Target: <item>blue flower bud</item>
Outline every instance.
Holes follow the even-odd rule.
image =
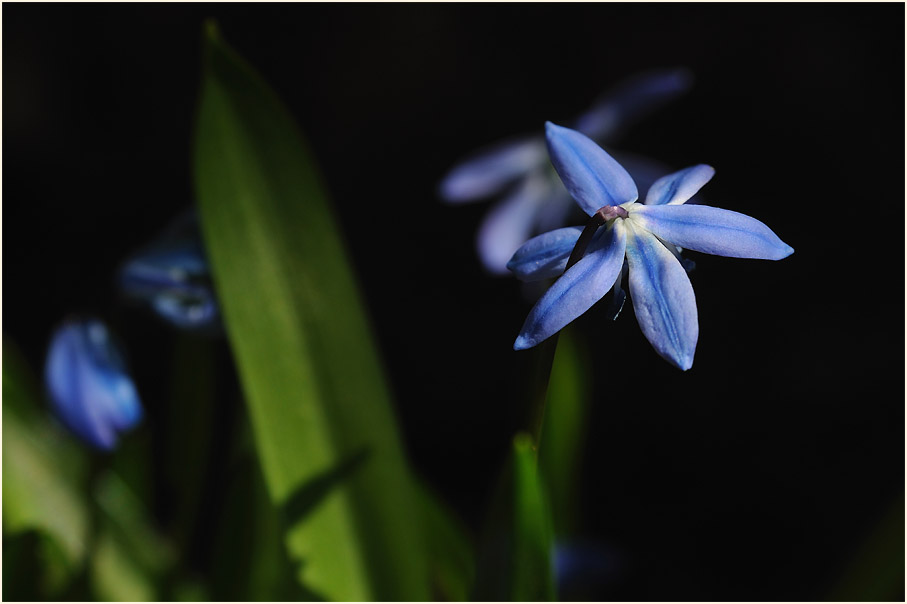
[[[181,218],[177,225],[145,249],[126,262],[119,271],[119,287],[128,298],[146,303],[162,318],[173,325],[182,329],[203,330],[215,328],[219,325],[219,313],[210,279],[209,269],[198,230],[197,220],[193,212]]]
[[[55,331],[49,347],[45,367],[45,386],[55,413],[65,425],[85,441],[98,449],[111,450],[116,446],[119,434],[137,425],[142,420],[143,412],[138,394],[107,328],[99,319],[71,320]]]

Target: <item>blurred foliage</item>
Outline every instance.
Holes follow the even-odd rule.
[[[425,483],[419,482],[417,490],[425,537],[428,549],[432,594],[433,599],[443,601],[463,601],[468,600],[475,576],[475,548],[470,531],[435,493]]]
[[[586,427],[588,423],[589,399],[591,386],[589,376],[588,355],[583,353],[581,342],[574,335],[573,330],[567,328],[561,332],[554,358],[547,393],[547,399],[539,453],[539,464],[548,489],[555,535],[559,538],[576,535],[578,528],[580,510],[578,503],[583,451],[586,441]]]
[[[343,245],[311,159],[287,110],[255,72],[226,46],[210,23],[205,36],[205,64],[195,143],[196,188],[203,233],[229,339],[251,417],[257,448],[271,500],[284,510],[288,547],[305,587],[329,599],[348,600],[394,599],[423,600],[430,596],[427,555],[420,524],[414,484],[402,452],[388,390]]]
[[[2,371],[3,417],[3,518],[4,544],[10,543],[13,556],[6,555],[7,562],[29,564],[21,560],[28,555],[38,555],[46,580],[39,582],[47,590],[39,595],[46,597],[58,595],[67,582],[77,575],[87,554],[90,513],[84,497],[88,466],[87,452],[44,413],[37,383],[13,343],[4,338]],[[7,577],[7,565],[3,565],[5,594],[15,594],[22,572]],[[17,536],[8,542],[6,536]]]
[[[550,510],[545,488],[542,483],[531,435],[520,433],[513,440],[511,452],[506,462],[490,506],[480,547],[476,582],[475,599],[482,601],[550,601],[555,599],[553,569],[551,557],[553,543]]]

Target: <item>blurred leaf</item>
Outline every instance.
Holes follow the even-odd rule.
[[[91,574],[93,591],[98,599],[112,601],[139,601],[160,600],[162,580],[175,558],[175,553],[167,541],[159,535],[149,521],[145,507],[122,479],[112,472],[108,472],[98,482],[95,489],[95,498],[101,512],[99,516],[99,531],[91,562]]]
[[[73,579],[73,570],[59,546],[59,540],[52,538],[47,532],[34,529],[8,534],[3,537],[3,572],[2,595],[4,601],[28,601],[58,599],[70,595],[71,589],[78,581]]]
[[[469,537],[469,531],[439,497],[426,485],[420,482],[418,492],[423,513],[424,523],[430,566],[433,599],[441,601],[466,601],[472,592],[475,573],[475,548]]]
[[[553,565],[551,560],[552,540],[550,510],[539,474],[531,437],[525,433],[514,437],[512,453],[507,462],[491,506],[482,544],[477,572],[476,599],[488,601],[548,601],[554,599]]]
[[[239,444],[238,458],[229,465],[231,479],[221,511],[214,541],[211,581],[211,600],[262,601],[300,601],[313,599],[311,594],[305,594],[296,579],[283,542],[284,528],[279,510],[270,500],[251,444],[244,438]]]
[[[36,529],[54,542],[45,547],[44,559],[52,564],[59,562],[64,568],[52,568],[47,572],[71,576],[79,570],[86,554],[89,511],[82,495],[86,477],[87,460],[85,451],[44,413],[37,386],[27,367],[12,343],[4,338],[3,346],[2,383],[3,454],[2,469],[4,535]]]
[[[135,562],[130,556],[123,554],[123,547],[110,531],[102,529],[99,533],[91,561],[92,588],[96,599],[103,601],[145,602],[158,600],[153,581]]]
[[[582,454],[585,443],[590,389],[589,368],[579,343],[569,328],[561,332],[549,380],[544,424],[542,429],[539,464],[547,485],[555,535],[561,538],[576,535],[579,512],[578,501]]]
[[[305,517],[288,519],[287,547],[300,565],[300,578],[308,588],[333,600],[425,600],[429,595],[427,562],[419,526],[411,476],[401,450],[388,390],[342,242],[310,157],[289,114],[268,86],[221,41],[211,26],[205,40],[206,67],[198,115],[195,155],[196,188],[203,232],[231,346],[243,386],[271,500],[282,507],[314,479],[324,479],[364,450],[368,458],[309,506]]]
[[[849,566],[839,579],[831,594],[830,601],[904,601],[905,584],[905,502],[902,493],[895,502],[891,504],[885,515],[873,529],[857,551]]]

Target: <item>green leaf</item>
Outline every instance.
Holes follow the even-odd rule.
[[[122,478],[112,472],[106,472],[98,481],[94,490],[94,497],[99,509],[99,528],[91,559],[91,575],[93,591],[98,599],[110,601],[148,601],[161,599],[159,590],[164,576],[171,567],[176,558],[175,552],[167,540],[160,536],[150,522],[145,507]]]
[[[550,511],[545,492],[539,473],[531,437],[527,434],[519,434],[514,438],[512,451],[495,494],[484,533],[477,575],[476,599],[490,601],[549,601],[554,599],[554,580],[551,556],[552,538]]]
[[[579,514],[578,501],[582,454],[586,442],[590,392],[589,369],[584,352],[570,328],[561,332],[549,380],[544,424],[542,430],[539,462],[548,490],[555,534],[559,537],[567,537],[576,535]]]
[[[475,573],[475,547],[469,537],[469,531],[440,498],[426,485],[420,482],[418,492],[423,515],[423,524],[428,546],[433,600],[442,601],[466,601],[472,592]]]
[[[416,513],[412,479],[401,449],[389,393],[341,238],[312,160],[289,113],[262,79],[223,42],[211,25],[204,40],[206,60],[195,139],[195,182],[203,233],[230,344],[239,372],[270,497],[289,515],[286,542],[293,558],[300,562],[300,577],[306,587],[327,598],[343,600],[425,600],[429,595],[427,562]]]
[[[4,338],[3,347],[2,384],[3,403],[2,407],[3,435],[2,451],[3,521],[4,533],[12,535],[34,529],[52,540],[51,547],[59,552],[45,556],[48,560],[61,561],[64,573],[71,577],[81,566],[86,554],[89,512],[83,495],[87,468],[86,454],[79,444],[51,421],[40,401],[39,389],[27,366],[12,343]]]

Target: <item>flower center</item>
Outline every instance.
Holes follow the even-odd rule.
[[[577,241],[573,250],[568,260],[565,271],[578,262],[584,254],[593,236],[599,227],[616,218],[626,219],[630,216],[625,209],[619,206],[612,206],[608,205],[599,209],[591,217]]]

